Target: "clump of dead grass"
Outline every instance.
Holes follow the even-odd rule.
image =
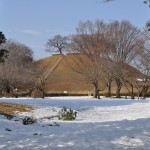
[[[34,108],[32,106],[23,104],[14,104],[8,103],[0,102],[0,114],[14,115],[20,112],[28,112],[32,110]]]

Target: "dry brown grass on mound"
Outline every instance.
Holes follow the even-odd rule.
[[[29,105],[17,104],[6,103],[0,102],[0,114],[4,114],[13,115],[17,113],[15,112],[27,112],[32,110],[32,106]]]

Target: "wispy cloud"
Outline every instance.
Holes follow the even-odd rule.
[[[71,34],[71,32],[63,30],[56,30],[46,29],[43,31],[50,33],[52,36],[58,34],[67,35]]]
[[[42,32],[37,31],[29,29],[15,29],[15,31],[20,32],[26,34],[28,34],[34,36],[38,36],[42,35]]]

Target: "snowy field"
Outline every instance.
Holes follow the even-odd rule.
[[[91,97],[62,97],[54,98],[56,97],[51,98],[39,99],[24,98],[12,99],[6,99],[4,98],[0,99],[0,102],[8,102],[22,104],[29,104],[35,107],[33,111],[29,113],[23,113],[18,115],[11,120],[8,120],[5,116],[0,116],[0,150],[67,150],[134,150],[150,150],[150,99],[145,100],[109,99],[102,98],[101,100],[92,99]],[[53,120],[44,119],[44,117],[49,117],[57,114],[63,106],[70,108],[77,111],[77,118],[73,121],[61,121],[57,119]],[[30,125],[22,125],[22,118],[25,116],[32,116],[38,119],[37,123]]]

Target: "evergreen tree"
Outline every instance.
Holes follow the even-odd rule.
[[[5,35],[1,32],[0,33],[0,45],[3,43],[7,42],[6,41]]]
[[[0,33],[0,63],[4,63],[5,57],[6,59],[8,55],[8,51],[4,49],[1,48],[1,45],[6,42],[6,40],[5,36],[1,31]]]
[[[150,30],[150,21],[148,21],[146,25],[146,27],[148,30],[149,32]]]

